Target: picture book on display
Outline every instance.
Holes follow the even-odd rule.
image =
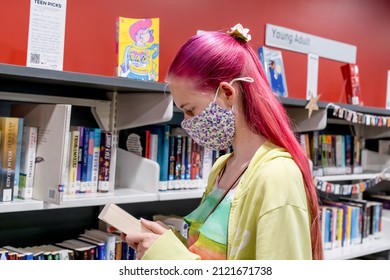
[[[359,75],[359,69],[357,65],[355,64],[345,64],[341,66],[341,70],[345,85],[345,91],[348,105],[349,104],[356,105],[360,105],[360,93],[361,91]]]
[[[157,81],[159,73],[159,18],[152,18],[138,19],[134,18],[118,17],[116,24],[117,29],[116,34],[116,44],[117,66],[117,76],[135,79],[153,81]]]
[[[288,97],[288,93],[285,75],[285,70],[283,62],[282,51],[263,46],[258,49],[258,54],[270,86],[273,92],[280,96],[284,97]]]

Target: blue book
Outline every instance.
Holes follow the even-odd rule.
[[[101,137],[101,129],[99,128],[94,128],[94,141],[93,145],[92,166],[92,172],[91,177],[92,187],[92,192],[97,192],[98,188],[99,164],[100,151]]]
[[[93,239],[81,236],[77,238],[82,241],[96,246],[97,254],[96,253],[97,259],[98,260],[106,260],[107,255],[106,248],[106,243],[102,241],[94,240]]]
[[[81,170],[81,178],[80,193],[92,192],[91,191],[92,166],[93,156],[93,149],[94,133],[93,129],[89,128],[85,127],[87,128],[84,128],[83,139],[82,163]]]

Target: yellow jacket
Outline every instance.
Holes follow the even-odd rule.
[[[283,149],[267,141],[258,150],[253,157],[236,190],[229,217],[227,259],[236,260],[264,259],[268,260],[283,259],[312,259],[310,232],[310,216],[308,212],[303,180],[301,173],[290,154]],[[201,259],[198,255],[191,253],[183,243],[178,239],[173,231],[167,231],[146,251],[143,260],[152,259]],[[208,179],[208,183],[203,198],[212,190],[216,178],[230,155],[225,155],[218,159],[214,165]]]

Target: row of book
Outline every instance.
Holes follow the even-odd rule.
[[[316,176],[332,175],[355,174],[359,174],[363,172],[362,165],[362,150],[364,147],[364,139],[357,136],[328,134],[315,131],[311,133],[304,133],[300,134],[300,142],[308,157],[313,163],[313,175]]]
[[[135,251],[125,242],[121,239],[120,235],[96,229],[89,229],[86,230],[76,238],[66,240],[54,244],[38,245],[40,246],[23,247],[3,246],[0,250],[0,260],[135,260]]]
[[[63,104],[14,104],[11,108],[11,114],[0,118],[0,202],[10,202],[16,198],[27,199],[31,198],[54,203],[61,204],[64,194],[70,194],[94,192],[109,192],[110,180],[112,137],[111,132],[103,131],[99,128],[95,128],[79,126],[75,127],[70,125],[71,105]]]
[[[361,199],[357,199],[346,197],[340,197],[339,201],[324,201],[320,207],[321,213],[321,230],[324,250],[328,250],[343,247],[348,247],[357,244],[361,244],[371,240],[381,238],[382,228],[382,219],[383,203],[376,201],[372,201]]]
[[[162,124],[133,129],[127,129],[119,131],[119,136],[118,147],[127,151],[155,161],[160,165],[160,181],[159,190],[188,189],[204,188],[206,180],[210,172],[212,165],[219,156],[223,154],[229,153],[231,149],[224,151],[215,151],[202,147],[190,138],[182,128],[173,126],[166,124]]]
[[[20,247],[6,246],[0,247],[0,260],[132,260],[136,259],[136,252],[126,242],[121,239],[120,232],[110,232],[98,229],[87,229],[75,238],[69,239],[53,244],[40,245],[38,246]],[[187,239],[188,224],[184,221],[182,217],[174,215],[165,215],[157,214],[152,216],[154,221],[160,221],[167,225],[176,229],[178,233]]]

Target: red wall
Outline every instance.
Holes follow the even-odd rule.
[[[164,80],[167,67],[178,49],[197,29],[210,30],[228,29],[237,23],[241,23],[250,30],[252,37],[251,45],[256,49],[264,43],[265,24],[269,23],[357,46],[357,60],[360,70],[362,93],[361,99],[365,106],[384,107],[386,98],[387,72],[390,68],[390,0],[275,0],[271,1],[257,0],[118,0],[104,1],[68,0],[67,5],[64,63],[64,71],[80,72],[113,76],[115,66],[115,18],[119,16],[139,18],[146,17],[160,17],[160,81]],[[2,1],[0,12],[0,63],[25,65],[27,44],[30,0]],[[307,57],[303,54],[282,50],[285,64],[288,88],[290,97],[305,98]],[[342,83],[340,67],[343,63],[321,58],[319,64],[319,91],[322,101],[339,102]],[[341,102],[346,102],[346,97],[342,96]]]

